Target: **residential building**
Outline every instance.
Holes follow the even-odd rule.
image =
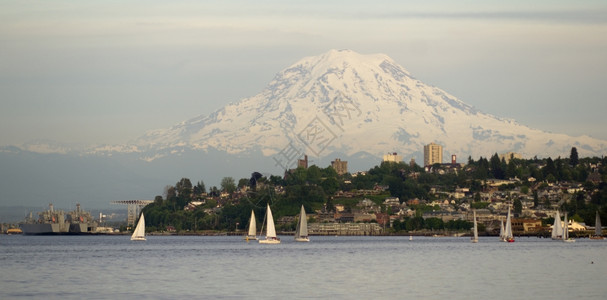
[[[392,152],[394,153],[389,153],[385,155],[383,155],[383,162],[402,162],[403,160],[402,156],[397,154],[396,152]]]
[[[342,161],[338,158],[337,158],[333,161],[331,161],[331,167],[335,170],[338,175],[342,175],[347,173],[348,172],[347,161]]]
[[[309,168],[308,167],[308,156],[306,155],[304,155],[304,159],[302,160],[303,159],[298,159],[298,162],[297,167],[301,167],[305,169]]]
[[[524,233],[533,232],[538,232],[542,230],[542,224],[541,220],[534,219],[530,219],[514,218],[512,221],[512,227],[513,231],[518,232],[526,232]]]
[[[443,155],[443,150],[442,146],[434,143],[430,143],[430,144],[424,146],[424,166],[429,166],[433,165],[437,163],[442,165]]]

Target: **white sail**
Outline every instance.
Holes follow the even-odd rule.
[[[551,237],[552,239],[557,240],[562,239],[563,235],[563,229],[560,217],[560,214],[557,210],[554,219],[553,227]]]
[[[277,237],[276,236],[276,234],[275,227],[271,210],[268,204],[267,209],[267,230],[266,237],[273,238]]]
[[[146,240],[145,235],[145,223],[144,214],[142,213],[140,218],[131,237],[131,240],[144,241]]]
[[[505,241],[505,234],[504,223],[503,219],[500,223],[500,230],[499,237],[501,241]]]
[[[264,240],[259,240],[259,243],[270,244],[276,244],[280,243],[280,239],[277,238],[272,213],[269,204],[267,206],[266,220],[267,218],[267,224],[266,239]]]
[[[307,218],[304,207],[302,204],[301,208],[299,221],[298,221],[295,234],[295,241],[303,242],[307,242],[309,241],[307,224]]]
[[[505,227],[505,240],[509,242],[513,242],[514,241],[512,229],[511,220],[511,213],[510,208],[509,206]]]
[[[256,233],[257,235],[256,228],[256,221],[254,211],[252,210],[249,224],[248,228],[248,232],[246,236],[245,237],[246,240],[255,239],[256,239]]]
[[[474,243],[478,242],[478,232],[476,216],[476,212],[474,209],[473,214],[474,221],[473,230],[473,237],[471,241]]]
[[[595,232],[595,236],[601,236],[602,234],[601,222],[599,213],[600,212],[596,211]]]

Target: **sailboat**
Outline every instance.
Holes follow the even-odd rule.
[[[473,230],[473,236],[471,240],[472,243],[477,243],[478,241],[478,232],[477,225],[476,212],[474,209],[473,214],[474,221]]]
[[[267,209],[266,218],[267,222],[266,239],[264,240],[259,239],[259,243],[264,244],[279,244],[280,240],[276,235],[275,227],[271,210],[269,204],[267,205]],[[263,231],[263,224],[262,226],[262,233]]]
[[[254,212],[252,209],[249,226],[248,227],[248,232],[246,236],[245,234],[245,240],[257,240],[256,233],[256,221]]]
[[[556,211],[555,218],[554,216],[554,221],[552,230],[551,237],[553,240],[561,240],[563,237],[563,228],[561,222],[559,211]]]
[[[299,221],[296,228],[295,237],[294,237],[296,242],[309,242],[307,223],[307,219],[304,207],[302,204],[301,208]]]
[[[501,220],[500,225],[500,231],[499,235],[500,241],[505,242],[506,240],[505,235],[504,222],[505,221]]]
[[[567,212],[565,212],[564,217],[564,223],[563,240],[565,242],[575,242],[575,239],[569,237],[568,227]]]
[[[505,241],[509,242],[510,243],[515,241],[513,235],[511,221],[511,215],[510,208],[509,206],[505,227]]]
[[[131,240],[138,241],[144,241],[146,240],[145,235],[145,223],[144,214],[142,213],[140,218],[131,237]]]
[[[601,224],[600,216],[598,211],[596,211],[595,230],[595,235],[590,237],[590,239],[599,240],[600,240],[604,239],[602,235],[602,231]]]

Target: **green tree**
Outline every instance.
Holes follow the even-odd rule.
[[[326,194],[329,195],[333,195],[339,188],[339,183],[337,179],[333,177],[329,177],[322,181],[321,186]]]
[[[406,229],[407,231],[420,230],[424,228],[424,220],[421,216],[417,216],[412,218],[411,218],[406,221]]]
[[[506,176],[509,178],[513,178],[517,176],[517,166],[515,162],[515,159],[511,158],[510,159],[507,165],[506,172]]]
[[[216,186],[212,186],[209,191],[210,195],[213,197],[218,197],[220,195],[220,191],[219,190]]]
[[[490,159],[490,166],[491,172],[494,178],[499,179],[504,179],[505,172],[502,166],[502,162],[499,157],[497,153],[495,153]]]
[[[474,173],[474,178],[480,180],[486,180],[489,176],[489,163],[487,159],[480,156],[476,170]]]
[[[579,163],[579,159],[577,149],[576,147],[572,147],[571,150],[570,154],[570,158],[569,162],[571,166],[576,167]]]
[[[428,218],[424,220],[425,226],[426,229],[435,230],[442,229],[444,228],[444,224],[442,219],[438,218]]]
[[[238,182],[238,188],[242,188],[249,185],[250,183],[250,179],[245,178],[241,178]]]
[[[520,199],[516,198],[513,202],[514,212],[516,214],[521,214],[522,212],[522,203]]]
[[[316,165],[312,165],[306,170],[308,183],[317,185],[320,184],[322,176],[321,171]]]
[[[191,182],[190,179],[186,178],[182,178],[175,186],[176,189],[179,196],[184,196],[188,197],[192,193],[192,189],[193,187]]]
[[[194,193],[199,195],[205,193],[206,193],[206,188],[204,182],[201,180],[197,182],[196,186],[194,186],[193,191],[194,189]]]
[[[548,175],[553,175],[554,180],[556,180],[557,174],[555,165],[553,160],[549,157],[548,157],[546,161],[546,165],[545,166],[542,170],[543,170],[543,174],[546,179],[548,179]]]
[[[227,192],[228,194],[232,194],[236,189],[236,187],[235,180],[231,177],[224,177],[221,182],[221,190]]]

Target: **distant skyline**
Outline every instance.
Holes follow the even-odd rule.
[[[449,1],[378,1],[371,3],[360,1],[203,1],[134,1],[115,2],[91,1],[0,1],[0,146],[19,145],[36,139],[75,144],[122,144],[143,135],[146,131],[170,126],[200,115],[207,115],[227,104],[258,94],[278,72],[306,56],[318,55],[332,49],[350,49],[363,54],[384,53],[408,70],[414,77],[448,92],[481,111],[545,131],[575,136],[587,135],[607,141],[607,89],[607,3],[603,1],[466,1],[455,4]]]

